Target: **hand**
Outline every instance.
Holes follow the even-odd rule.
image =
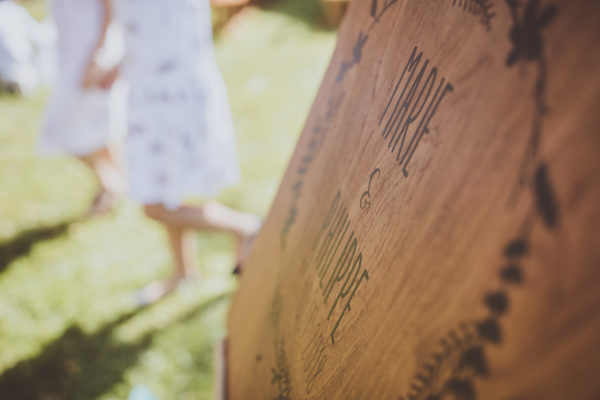
[[[110,90],[119,76],[120,72],[120,69],[118,65],[117,65],[104,73],[99,82],[99,87],[104,90]]]
[[[88,67],[84,76],[82,85],[84,89],[88,90],[97,88],[103,90],[110,90],[119,75],[119,67],[118,65],[108,70],[101,67],[93,60]]]
[[[84,73],[82,84],[82,87],[87,90],[95,88],[100,86],[100,83],[105,72],[96,62],[93,57]]]

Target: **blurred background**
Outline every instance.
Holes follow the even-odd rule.
[[[89,207],[96,189],[90,171],[74,158],[40,158],[36,153],[36,139],[49,89],[38,89],[23,97],[8,90],[0,92],[0,399],[126,399],[134,385],[145,385],[160,399],[209,399],[214,395],[213,354],[215,342],[224,336],[229,299],[238,282],[230,275],[234,260],[232,239],[220,234],[198,234],[201,280],[182,287],[176,293],[148,308],[137,308],[132,293],[155,278],[169,274],[171,259],[162,227],[145,217],[139,207],[124,200],[111,214],[84,221],[74,220]],[[218,199],[227,205],[264,216],[267,212],[335,46],[336,30],[347,2],[337,0],[275,0],[249,4],[242,0],[215,0],[213,6],[216,53],[227,87],[234,118],[243,178],[242,184],[224,192]],[[21,3],[39,22],[46,18],[45,0],[25,0]]]

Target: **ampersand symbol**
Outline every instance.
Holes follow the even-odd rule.
[[[381,169],[377,168],[371,173],[369,180],[367,191],[364,192],[361,197],[360,202],[360,208],[362,209],[369,208],[371,204],[370,200],[371,196],[370,189],[371,191],[371,185],[373,180],[376,174],[378,178],[380,174],[380,170]]]

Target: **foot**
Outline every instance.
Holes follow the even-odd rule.
[[[112,192],[105,189],[101,189],[94,199],[91,206],[88,210],[84,215],[84,217],[90,217],[97,216],[105,214],[109,212],[115,208],[121,196],[121,195],[115,192]]]
[[[175,275],[166,280],[158,280],[151,283],[138,292],[137,296],[139,305],[142,306],[147,306],[155,303],[175,291],[180,284],[189,278],[183,275]]]

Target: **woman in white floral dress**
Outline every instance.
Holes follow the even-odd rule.
[[[119,56],[119,47],[118,38],[106,40],[109,31],[110,13],[110,0],[49,0],[49,6],[58,31],[58,79],[50,101],[41,133],[39,146],[42,153],[48,155],[68,154],[77,157],[90,167],[96,175],[101,187],[90,212],[94,213],[108,210],[113,205],[116,198],[123,190],[123,180],[109,146],[110,139],[120,130],[116,110],[119,106],[119,91],[108,90],[108,80],[115,78],[114,74],[104,74],[110,67],[109,63],[117,64]]]
[[[243,262],[244,249],[258,231],[261,222],[256,216],[236,211],[215,202],[209,203],[202,207],[184,206],[183,201],[191,196],[213,197],[220,188],[235,183],[240,179],[233,128],[225,87],[213,54],[212,35],[209,0],[115,0],[118,19],[123,27],[125,40],[125,58],[120,72],[129,85],[128,130],[126,145],[127,162],[131,196],[144,205],[146,214],[166,225],[174,255],[175,266],[173,275],[169,280],[152,283],[145,291],[145,300],[152,301],[171,291],[180,281],[189,275],[195,253],[188,232],[192,230],[222,230],[234,234],[238,241],[238,266]]]

